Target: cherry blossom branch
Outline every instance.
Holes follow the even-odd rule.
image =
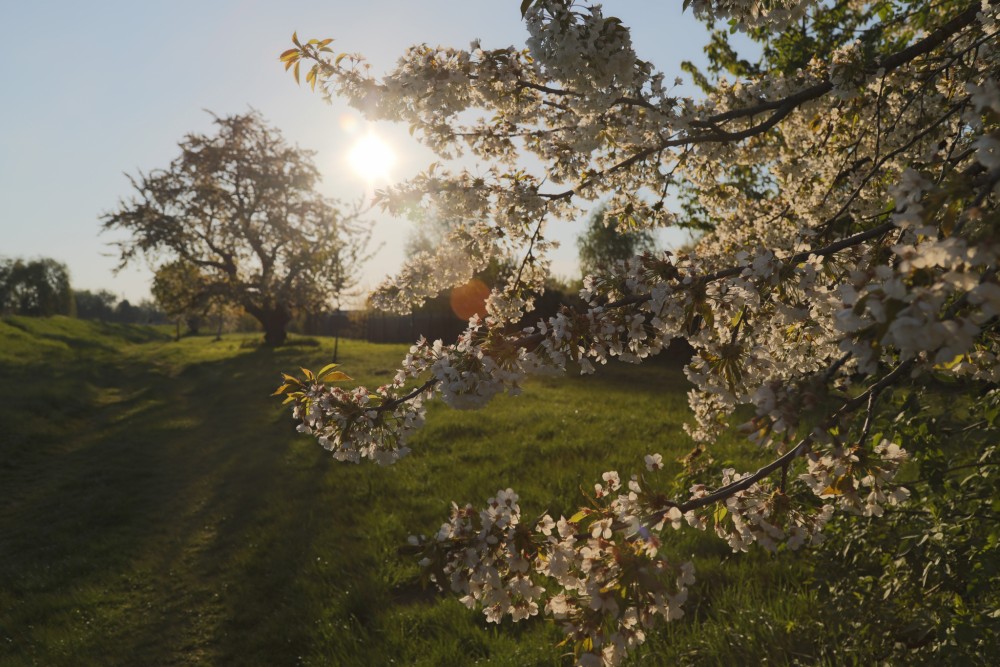
[[[378,412],[390,411],[403,404],[415,398],[425,392],[433,388],[440,380],[436,378],[430,378],[421,385],[404,395],[394,399],[385,402],[374,409]]]
[[[768,131],[804,103],[821,97],[835,88],[833,82],[828,79],[781,99],[762,103],[753,107],[731,110],[690,124],[695,127],[707,127],[714,130],[704,134],[670,139],[642,150],[581,182],[577,187],[558,193],[539,195],[553,200],[568,199],[581,190],[609,176],[668,148],[706,143],[725,143],[739,141]],[[870,69],[870,73],[880,72],[884,75],[918,57],[934,50],[952,36],[975,21],[982,5],[975,3],[922,40],[883,59]],[[764,112],[774,110],[773,114],[760,123],[736,132],[730,132],[715,127],[717,123],[742,118],[750,118]],[[999,0],[989,0],[990,4],[996,4]]]
[[[819,249],[801,252],[794,255],[787,261],[792,264],[798,264],[813,255],[825,257],[882,235],[894,228],[893,222],[887,222],[874,228],[837,241]],[[513,338],[489,341],[484,346],[484,350],[488,355],[497,352],[503,348],[524,349],[531,352],[547,339],[545,333],[536,332]],[[404,395],[386,402],[375,409],[379,412],[392,410],[438,385],[439,379],[431,378],[418,387]],[[623,298],[601,306],[603,310],[613,309],[642,304],[652,299],[651,294],[642,294]],[[715,272],[698,278],[699,283],[704,284],[740,274],[747,269],[747,264]],[[830,367],[835,370],[845,363],[851,355],[845,354]],[[587,313],[577,313],[583,315]]]
[[[726,499],[738,492],[743,491],[775,471],[788,465],[798,457],[805,454],[816,438],[811,432],[799,441],[795,446],[786,453],[760,468],[755,472],[709,494],[685,502],[671,501],[664,502],[665,509],[658,511],[653,515],[652,524],[661,520],[672,507],[682,512],[686,512],[704,507]],[[901,378],[915,365],[915,358],[901,363],[877,382],[856,397],[846,402],[830,417],[814,431],[826,429],[836,424],[839,419],[852,412]]]
[[[887,73],[916,58],[933,50],[957,32],[974,22],[981,8],[981,4],[977,2],[969,5],[966,9],[922,40],[887,57],[876,63],[874,67],[868,69],[870,73],[882,72]],[[825,94],[832,89],[832,82],[824,81],[785,98],[763,102],[755,106],[731,110],[714,115],[702,121],[697,121],[691,125],[712,125],[737,119],[752,117],[768,111],[776,110],[787,115],[784,109],[792,102],[794,107]],[[989,4],[996,4],[999,0],[990,0]]]
[[[807,260],[811,256],[826,257],[848,248],[856,246],[867,241],[881,236],[895,228],[894,222],[888,221],[871,229],[845,238],[819,249],[799,252],[792,256],[786,261],[790,264],[797,264]],[[719,270],[697,278],[701,283],[705,284],[729,277],[737,276],[747,269],[749,265],[741,265]],[[626,297],[607,304],[603,308],[615,308],[643,303],[651,299],[651,295],[646,294]]]

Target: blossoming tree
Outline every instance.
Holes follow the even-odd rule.
[[[480,510],[456,504],[435,536],[411,538],[433,578],[494,621],[548,614],[564,627],[582,665],[617,664],[656,620],[680,618],[694,568],[669,556],[671,530],[711,528],[735,550],[796,548],[822,541],[824,526],[836,511],[878,517],[912,493],[895,480],[911,445],[897,426],[920,411],[920,396],[942,381],[969,400],[974,422],[993,424],[997,404],[1000,229],[1000,59],[997,0],[817,3],[807,0],[685,0],[697,16],[745,31],[766,47],[756,67],[732,67],[738,78],[706,80],[703,100],[678,96],[666,75],[635,54],[627,27],[599,7],[563,0],[525,0],[526,49],[410,47],[394,70],[377,79],[359,55],[334,53],[329,40],[298,42],[281,59],[329,96],[344,97],[372,118],[404,122],[445,161],[467,151],[490,167],[476,174],[439,165],[377,194],[382,207],[396,214],[416,205],[453,224],[449,240],[436,253],[414,257],[372,297],[385,308],[405,309],[460,281],[501,253],[516,253],[520,269],[489,297],[487,317],[473,320],[455,345],[417,340],[390,384],[346,389],[325,382],[347,377],[331,368],[287,381],[279,390],[294,406],[294,416],[338,461],[394,463],[407,453],[407,435],[423,423],[425,402],[436,396],[455,409],[480,408],[501,392],[516,394],[524,377],[540,371],[592,371],[612,358],[640,364],[682,337],[697,351],[688,365],[691,437],[709,447],[743,405],[753,416],[741,427],[759,447],[760,467],[698,482],[682,498],[665,495],[658,473],[665,459],[653,451],[630,472],[605,472],[588,505],[570,517],[523,518],[515,491],[502,489]],[[686,223],[669,205],[678,190],[694,198],[706,233],[688,254],[643,254],[586,278],[582,295],[588,304],[525,327],[521,324],[547,274],[548,221],[579,216],[586,203],[607,199],[607,214],[644,228]],[[520,159],[526,154],[541,166],[535,173]]]
[[[129,237],[116,242],[122,268],[142,257],[159,264],[154,290],[172,311],[197,310],[213,302],[242,308],[262,325],[266,345],[279,346],[287,340],[286,328],[297,312],[318,311],[340,301],[354,282],[358,268],[366,259],[370,232],[358,220],[361,210],[342,210],[338,203],[320,196],[315,190],[319,177],[310,152],[292,146],[255,111],[213,119],[218,131],[213,135],[190,133],[179,144],[182,153],[167,167],[129,178],[135,192],[102,218],[103,229],[128,231]]]

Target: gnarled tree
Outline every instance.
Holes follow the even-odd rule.
[[[267,345],[281,345],[286,337],[286,327],[297,310],[326,307],[348,287],[362,260],[370,231],[357,220],[357,209],[346,213],[339,205],[315,192],[319,177],[310,152],[287,144],[276,129],[266,124],[257,112],[215,118],[216,135],[190,134],[180,142],[181,154],[166,168],[130,177],[135,192],[113,212],[103,216],[103,230],[125,230],[130,237],[118,243],[121,268],[140,256],[196,274],[200,279],[184,284],[181,293],[172,294],[191,305],[221,298],[244,309],[262,324]]]

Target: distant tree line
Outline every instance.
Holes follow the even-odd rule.
[[[51,259],[39,259],[31,260],[0,258],[0,313],[39,316],[62,314],[67,315],[74,314],[74,302],[67,268],[63,264]]]
[[[141,301],[137,304],[133,304],[127,299],[119,299],[112,293],[106,290],[99,290],[95,292],[87,290],[73,290],[76,312],[76,316],[81,319],[134,324],[160,324],[171,323],[170,319],[156,303],[147,299]]]
[[[52,258],[27,259],[19,258],[0,258],[0,315],[49,316],[60,315],[111,322],[145,324],[166,323],[170,320],[151,300],[144,300],[137,304],[132,304],[126,299],[119,300],[114,294],[106,290],[93,291],[72,289],[68,267]]]

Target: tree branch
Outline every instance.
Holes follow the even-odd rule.
[[[668,148],[708,143],[736,142],[768,131],[804,103],[821,97],[833,89],[833,83],[828,79],[784,98],[741,109],[730,110],[693,123],[693,127],[707,127],[713,131],[698,135],[688,135],[675,139],[663,140],[660,144],[643,149],[624,160],[589,178],[583,180],[579,186],[559,193],[540,195],[553,200],[567,199],[606,176],[615,173]],[[869,74],[887,73],[920,56],[929,53],[959,31],[974,22],[981,6],[979,2],[973,4],[920,41],[885,58],[869,69]],[[766,120],[739,131],[731,132],[717,128],[718,123],[744,118],[750,118],[767,111],[775,111]],[[990,0],[990,4],[996,4],[999,0]]]
[[[736,493],[743,491],[780,468],[787,466],[796,458],[806,453],[815,437],[811,434],[801,440],[789,451],[751,474],[705,496],[684,502],[665,502],[666,508],[654,514],[651,522],[655,524],[672,508],[685,512],[700,508],[728,498]],[[842,417],[868,402],[871,398],[893,384],[908,372],[916,362],[913,358],[900,364],[861,394],[845,403],[818,428],[825,429],[833,425]]]

